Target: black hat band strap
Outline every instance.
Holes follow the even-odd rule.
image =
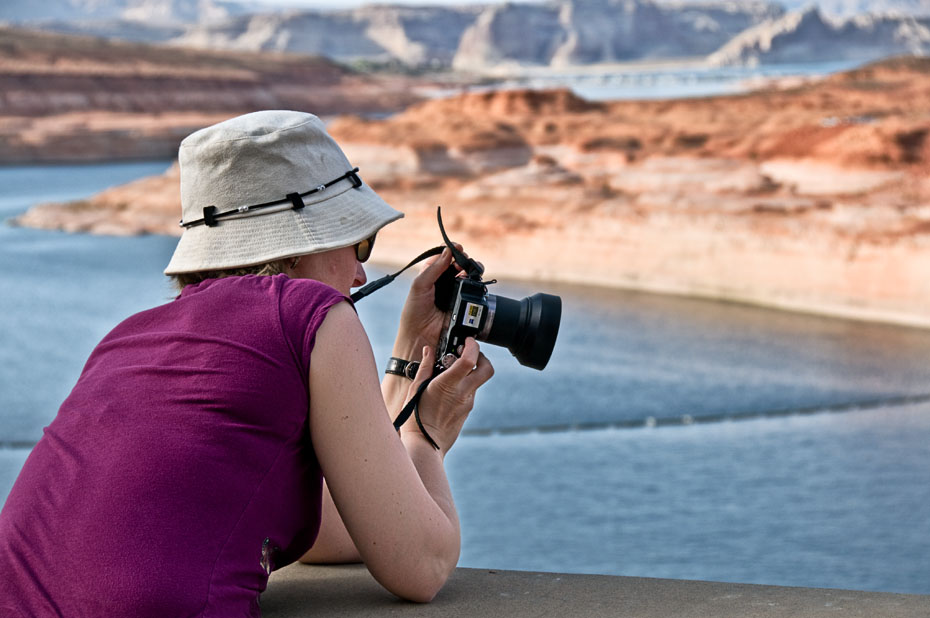
[[[333,185],[344,180],[349,180],[354,188],[362,187],[362,182],[358,174],[359,168],[355,167],[341,176],[303,193],[289,193],[282,199],[255,205],[241,206],[235,209],[221,212],[217,212],[216,206],[208,206],[203,209],[203,218],[186,222],[182,221],[178,224],[185,229],[202,225],[209,227],[214,227],[218,225],[220,220],[241,218],[290,210],[302,210],[306,205],[303,198],[323,191]]]

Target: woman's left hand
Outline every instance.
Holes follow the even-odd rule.
[[[392,355],[407,360],[419,360],[423,346],[436,347],[446,314],[435,306],[434,285],[441,274],[447,270],[452,263],[451,251],[446,247],[441,254],[428,262],[412,283],[408,296],[402,311],[399,328]]]
[[[417,277],[413,281],[401,315],[399,328],[392,352],[392,356],[409,361],[420,361],[423,347],[428,347],[435,352],[445,320],[446,313],[435,306],[435,282],[453,263],[451,251],[447,248],[440,255],[427,262]],[[406,398],[409,380],[405,377],[387,373],[382,383],[382,393],[392,418],[400,411]],[[462,246],[455,244],[457,250],[462,251]]]

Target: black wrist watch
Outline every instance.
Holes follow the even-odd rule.
[[[409,361],[394,357],[390,357],[385,373],[407,377],[408,379],[413,380],[415,377],[420,365],[420,361]]]

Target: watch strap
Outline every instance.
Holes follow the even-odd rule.
[[[395,357],[391,357],[388,362],[385,373],[407,377],[408,379],[413,380],[415,377],[420,365],[420,361],[409,361]]]

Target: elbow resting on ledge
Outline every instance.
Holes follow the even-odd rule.
[[[365,564],[373,577],[386,589],[393,594],[405,600],[420,603],[428,603],[434,599],[455,569],[459,558],[459,546],[457,542],[454,547],[444,547],[441,551],[423,552],[420,558],[411,563],[410,558],[393,561],[377,561],[381,564]]]

